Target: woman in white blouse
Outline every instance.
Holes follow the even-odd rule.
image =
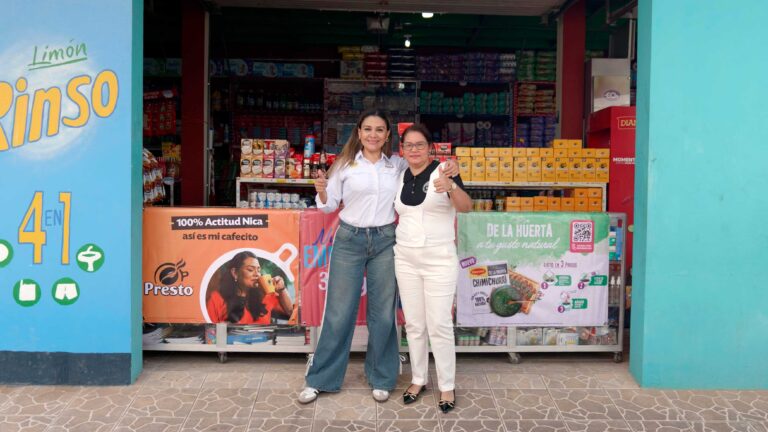
[[[472,202],[459,176],[451,178],[445,174],[443,165],[432,159],[430,152],[432,145],[429,132],[425,126],[416,124],[405,130],[401,142],[409,167],[402,175],[395,202],[395,208],[400,217],[396,231],[395,268],[406,325],[406,330],[411,361],[412,383],[403,394],[404,404],[414,403],[426,387],[428,375],[428,351],[430,344],[434,356],[440,393],[438,406],[445,414],[455,408],[455,346],[452,316],[452,309],[458,273],[458,258],[454,242],[456,212],[467,212],[471,210]]]

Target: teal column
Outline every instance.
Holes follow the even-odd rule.
[[[630,370],[642,387],[714,389],[768,389],[768,306],[768,292],[762,278],[768,253],[768,225],[763,221],[768,207],[766,164],[768,157],[764,126],[768,117],[768,85],[764,76],[768,66],[768,4],[763,0],[726,1],[664,0],[639,0],[636,208]]]

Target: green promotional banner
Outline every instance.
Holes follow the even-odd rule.
[[[457,326],[598,326],[607,324],[609,251],[609,215],[601,213],[459,213],[458,252],[460,263],[457,297]]]

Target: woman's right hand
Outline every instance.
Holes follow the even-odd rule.
[[[316,178],[314,179],[314,183],[315,189],[318,194],[323,194],[326,192],[328,181],[323,170],[318,170]]]

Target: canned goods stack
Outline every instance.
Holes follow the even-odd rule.
[[[276,209],[302,209],[310,207],[313,203],[313,199],[308,197],[303,197],[298,193],[281,193],[277,191],[269,190],[261,190],[257,191],[253,190],[248,192],[248,201],[241,201],[239,206],[243,208]]]

